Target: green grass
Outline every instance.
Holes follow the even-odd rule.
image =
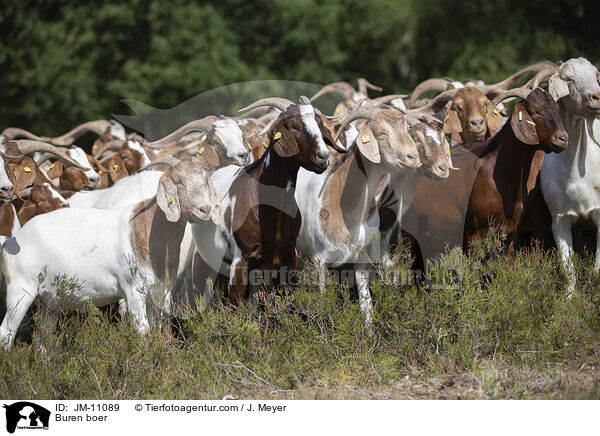
[[[149,399],[219,399],[228,394],[236,398],[296,399],[391,398],[600,398],[599,348],[600,342],[600,275],[594,271],[592,259],[577,258],[578,288],[569,301],[557,253],[533,249],[518,254],[511,264],[497,254],[501,236],[494,232],[467,257],[457,249],[446,254],[432,268],[432,273],[462,278],[459,287],[427,290],[423,288],[380,283],[372,286],[375,308],[372,330],[365,329],[358,306],[344,286],[329,284],[322,293],[300,286],[294,294],[285,296],[259,294],[253,302],[235,308],[220,303],[213,308],[192,312],[174,328],[154,329],[148,336],[138,336],[129,318],[109,322],[105,314],[90,305],[73,316],[63,317],[55,332],[36,331],[31,342],[17,342],[10,351],[0,351],[0,396],[4,398],[63,399]],[[406,256],[399,256],[401,268],[409,264]]]

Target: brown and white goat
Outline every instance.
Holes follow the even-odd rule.
[[[160,161],[171,166],[161,177],[156,196],[149,200],[121,208],[109,209],[61,209],[49,214],[37,216],[11,238],[2,238],[2,251],[0,255],[0,276],[6,283],[6,314],[0,326],[0,339],[6,347],[11,345],[20,323],[34,299],[41,298],[45,321],[55,323],[57,313],[66,303],[70,307],[83,305],[88,302],[101,306],[126,298],[128,310],[133,314],[141,333],[149,328],[147,309],[149,294],[158,285],[163,308],[169,311],[170,293],[179,265],[179,249],[186,224],[204,222],[211,219],[218,223],[220,218],[218,201],[207,173],[197,159],[178,161],[172,159]],[[70,277],[77,283],[66,293],[56,289],[56,277]]]
[[[194,258],[196,263],[203,263],[200,267],[194,265],[194,282],[204,289],[208,267],[229,277],[229,302],[236,304],[249,296],[248,274],[265,270],[296,269],[296,243],[301,223],[301,216],[294,196],[299,168],[318,173],[325,171],[330,161],[330,153],[325,142],[343,152],[336,144],[328,130],[323,128],[322,119],[306,97],[301,97],[299,105],[282,98],[261,99],[243,110],[261,106],[272,106],[282,111],[268,132],[269,145],[265,153],[255,162],[243,168],[229,166],[216,171],[211,177],[222,200],[223,225],[215,230],[202,224],[191,226],[198,255]]]

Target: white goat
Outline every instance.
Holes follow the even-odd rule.
[[[0,327],[0,339],[9,347],[26,312],[36,297],[40,298],[45,320],[52,323],[56,320],[55,311],[65,306],[78,307],[89,301],[100,306],[125,298],[141,332],[145,332],[149,327],[147,316],[147,291],[158,282],[173,285],[179,265],[179,250],[185,227],[187,222],[198,223],[212,219],[216,223],[220,222],[218,199],[208,175],[198,160],[184,161],[163,158],[151,164],[167,163],[171,166],[161,177],[155,199],[116,209],[63,209],[36,217],[9,239],[4,238],[0,258],[0,274],[6,282],[6,315]],[[166,289],[163,308],[169,310],[170,288]],[[57,289],[57,283],[70,280],[69,289]]]
[[[600,146],[594,134],[594,130],[600,130],[600,122],[596,119],[600,114],[600,86],[598,82],[599,72],[586,58],[573,58],[559,66],[557,71],[549,78],[548,85],[550,94],[558,100],[561,116],[569,137],[569,147],[561,153],[547,154],[544,159],[541,174],[541,186],[544,198],[552,217],[552,231],[564,265],[569,275],[568,293],[573,291],[575,283],[575,275],[572,262],[573,248],[571,230],[574,223],[580,218],[593,220],[598,233],[598,240],[596,250],[596,269],[600,268],[600,171]]]

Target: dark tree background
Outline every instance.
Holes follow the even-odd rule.
[[[0,0],[0,129],[10,125],[26,128],[43,135],[59,134],[81,122],[127,112],[120,99],[134,99],[159,108],[172,107],[197,94],[219,86],[248,80],[279,79],[324,83],[341,80],[353,81],[362,75],[391,93],[408,90],[421,80],[434,76],[450,76],[457,79],[474,78],[496,81],[525,65],[542,59],[563,60],[577,56],[585,56],[595,63],[600,59],[600,27],[594,23],[600,13],[600,2],[592,0],[494,0],[348,0],[337,2],[318,0],[242,0],[184,1],[133,0],[127,3],[114,0],[49,0],[42,2],[22,0]]]

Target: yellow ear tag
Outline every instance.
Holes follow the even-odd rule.
[[[520,110],[518,116],[519,121],[522,121],[522,113]]]
[[[325,129],[329,131],[330,133],[331,131],[331,129],[329,125],[325,124],[324,125]]]
[[[113,166],[113,170],[115,171],[119,171],[119,166],[118,164],[114,164]]]
[[[49,168],[49,169],[53,169],[55,167],[55,163],[52,163]]]
[[[30,168],[26,166],[23,169],[25,173],[30,173],[32,171],[31,168]]]
[[[531,125],[536,126],[535,122],[531,121],[532,120],[528,120],[525,122]]]
[[[172,203],[174,198],[173,199],[173,195],[169,195],[168,199],[168,203],[170,204]]]
[[[445,117],[445,121],[447,121],[449,119],[450,115],[450,114],[451,113],[447,112]]]
[[[95,153],[98,147],[97,143],[96,145],[95,143],[92,148],[92,152]]]
[[[252,151],[252,146],[251,148],[250,144],[246,143],[246,144],[248,148],[248,150]]]
[[[368,135],[363,135],[362,138],[361,137],[363,143],[367,143],[370,142],[370,136]]]
[[[445,149],[447,157],[451,158],[449,157],[451,157],[451,153],[449,148],[447,148]]]
[[[202,155],[204,152],[205,148],[203,147],[201,147],[198,151],[198,155]]]
[[[265,147],[263,148],[268,148],[268,146],[267,142],[263,142],[262,145]]]
[[[497,109],[495,108],[493,111],[494,114],[499,115],[499,113]]]
[[[335,113],[337,114],[341,112],[341,108],[337,107],[339,108],[336,108]]]
[[[555,98],[556,92],[556,91],[554,88],[552,91],[552,97]]]
[[[98,175],[102,175],[103,173],[103,171],[102,170],[98,170],[97,174],[98,172]]]
[[[273,138],[276,140],[281,138],[282,135],[281,132],[277,131],[279,132],[276,132]]]

